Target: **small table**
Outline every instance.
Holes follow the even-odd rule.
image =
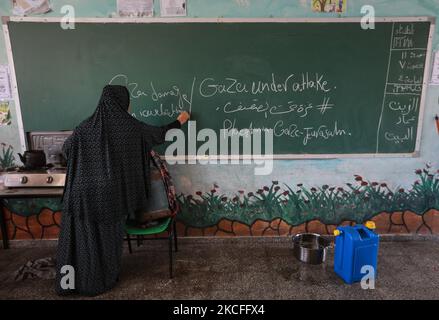
[[[63,187],[54,187],[50,188],[8,188],[4,190],[0,190],[0,226],[2,235],[3,243],[3,249],[9,249],[9,242],[7,230],[6,221],[4,215],[4,207],[6,207],[3,201],[7,199],[20,198],[55,198],[62,197],[64,189]]]

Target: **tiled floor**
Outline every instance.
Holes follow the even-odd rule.
[[[123,270],[119,284],[111,291],[95,298],[114,299],[439,299],[439,240],[389,242],[381,242],[377,281],[375,290],[362,290],[360,284],[346,285],[333,273],[333,251],[331,250],[325,264],[316,266],[306,265],[299,262],[293,257],[289,238],[267,238],[188,238],[180,240],[180,250],[177,254],[175,263],[176,277],[170,281],[168,277],[168,259],[166,242],[150,241],[140,247],[130,256],[126,250],[123,260]],[[16,247],[9,250],[0,250],[0,299],[57,299],[51,280],[26,280],[15,282],[11,277],[14,271],[31,259],[54,256],[55,246],[45,246],[31,247]]]

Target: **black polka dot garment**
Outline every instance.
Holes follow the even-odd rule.
[[[135,119],[127,112],[130,102],[129,91],[123,86],[108,85],[104,89],[96,111],[78,126],[64,144],[63,151],[67,159],[67,171],[63,202],[62,221],[57,253],[57,266],[56,291],[61,295],[76,293],[91,296],[100,294],[114,287],[119,276],[124,233],[124,224],[127,217],[134,217],[136,211],[146,209],[148,200],[150,151],[153,146],[164,143],[167,130],[180,127],[180,123],[176,121],[167,126],[157,127],[148,125]],[[75,271],[75,289],[66,289],[61,287],[61,280],[64,275],[60,272],[63,265],[72,265]]]

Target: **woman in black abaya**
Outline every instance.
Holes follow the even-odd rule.
[[[77,293],[92,296],[100,294],[112,288],[117,282],[120,270],[124,233],[124,226],[127,216],[133,217],[136,212],[147,207],[149,179],[149,161],[151,148],[164,142],[166,133],[169,129],[178,128],[190,117],[186,112],[181,113],[176,121],[164,127],[153,127],[137,120],[128,113],[130,99],[128,89],[122,86],[109,85],[104,88],[97,108],[93,115],[79,125],[63,146],[63,152],[67,160],[67,170],[60,235],[57,253],[57,266],[56,289],[59,294]],[[63,266],[72,266],[74,271],[74,290],[66,277],[71,276],[70,269],[64,269]]]

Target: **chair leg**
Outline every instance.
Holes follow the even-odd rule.
[[[132,254],[132,253],[131,238],[129,234],[127,234],[127,238],[128,242],[129,253]]]
[[[137,245],[138,248],[140,245],[140,237],[138,234],[136,237]]]
[[[178,251],[177,236],[176,221],[174,220],[173,224],[173,228],[174,242],[175,249],[176,253]]]
[[[173,259],[172,250],[173,252],[172,243],[172,234],[170,234],[169,237],[169,267],[170,277],[172,280],[173,276]]]

